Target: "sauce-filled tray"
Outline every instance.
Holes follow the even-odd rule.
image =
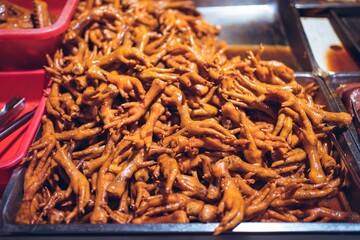
[[[318,75],[325,77],[337,72],[356,72],[360,71],[356,46],[356,33],[352,34],[351,30],[357,31],[354,29],[350,30],[346,28],[344,22],[351,19],[347,17],[357,15],[359,4],[345,4],[347,3],[342,4],[333,2],[332,4],[320,3],[314,5],[312,4],[294,4],[297,10],[296,14],[301,26],[300,27],[305,36],[304,43],[309,55],[309,59]]]
[[[265,45],[264,60],[278,60],[283,62],[292,68],[296,71],[313,72],[313,65],[307,53],[304,43],[304,37],[300,29],[301,27],[295,13],[296,9],[292,7],[288,1],[268,1],[264,0],[250,1],[242,1],[238,0],[232,1],[203,1],[199,0],[195,2],[200,12],[210,24],[221,26],[221,33],[219,38],[226,41],[232,48],[232,54],[237,53],[242,56],[248,50],[257,50],[260,44]]]
[[[19,8],[22,10],[14,16],[21,16],[23,13],[27,19],[28,12],[32,12],[28,19],[40,18],[48,13],[53,22],[50,25],[39,28],[15,28],[7,26],[4,28],[0,28],[0,70],[4,71],[21,70],[29,70],[40,69],[46,62],[46,54],[54,55],[56,48],[60,46],[62,36],[68,27],[79,1],[77,0],[53,0],[41,1],[47,4],[46,7],[42,5],[37,6],[39,16],[34,18],[33,9],[36,1],[12,0],[1,2],[1,11],[2,17],[1,24],[4,25],[3,20],[7,18],[7,14],[2,12],[10,11],[11,7],[6,7],[7,5],[14,4],[15,9]],[[38,20],[37,22],[43,22],[43,20]]]

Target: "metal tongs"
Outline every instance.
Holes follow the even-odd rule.
[[[358,129],[360,129],[360,119],[357,108],[356,108],[355,104],[355,100],[353,96],[350,96],[350,100],[352,111],[353,109],[354,117],[354,123],[357,129],[357,131],[359,131]]]
[[[18,96],[15,96],[8,101],[0,111],[0,128],[3,127],[4,127],[17,117],[20,112],[24,109],[25,105],[25,98],[22,98]]]
[[[348,156],[343,150],[338,141],[336,136],[334,132],[330,132],[329,134],[330,138],[334,145],[341,159],[347,168],[351,175],[355,185],[359,188],[360,188],[360,177],[358,173],[354,167],[353,168],[353,163],[349,160],[347,156]]]
[[[23,110],[25,107],[25,98],[22,98],[18,96],[14,96],[16,97],[11,98],[0,111],[0,141],[1,141],[21,126],[29,120],[34,115],[36,108],[29,112],[25,114],[14,122],[12,122]]]

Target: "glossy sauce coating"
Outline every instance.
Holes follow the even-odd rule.
[[[227,42],[218,42],[219,28],[206,23],[191,1],[81,1],[61,45],[46,67],[53,80],[42,122],[43,130],[41,137],[31,145],[29,157],[23,160],[28,166],[24,180],[24,195],[15,221],[20,224],[67,223],[117,224],[219,222],[214,232],[215,236],[232,229],[244,221],[359,221],[359,215],[344,209],[334,209],[322,205],[323,200],[336,197],[343,188],[346,177],[346,168],[333,154],[333,144],[327,135],[331,130],[348,126],[351,121],[350,115],[342,112],[329,112],[313,100],[318,88],[315,84],[299,85],[294,76],[294,70],[278,60],[263,60],[264,46],[259,46],[256,52],[248,51],[246,56],[227,56]]]

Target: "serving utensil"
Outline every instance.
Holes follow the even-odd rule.
[[[346,156],[346,153],[345,153],[340,145],[334,132],[330,132],[329,135],[339,155],[341,160],[342,160],[349,171],[350,173],[351,171],[351,175],[353,178],[354,183],[359,189],[360,187],[360,176],[356,173],[355,168]]]
[[[25,105],[25,98],[19,97],[20,96],[15,96],[8,101],[0,111],[0,127],[6,127],[7,123],[8,124],[19,115],[20,112],[24,109]]]
[[[36,106],[32,111],[28,112],[15,121],[7,127],[4,130],[0,131],[0,141],[1,141],[16,130],[32,118],[36,110]]]

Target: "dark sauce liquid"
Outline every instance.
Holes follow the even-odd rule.
[[[360,71],[360,68],[352,58],[345,48],[343,46],[337,45],[333,45],[327,50],[325,58],[326,64],[326,66],[329,71],[336,72],[355,72]]]
[[[301,71],[301,69],[298,63],[297,62],[295,57],[292,52],[290,47],[286,46],[274,45],[276,46],[265,45],[264,47],[264,51],[261,57],[262,60],[276,60],[282,62],[286,65],[291,68],[295,71]],[[259,46],[257,45],[240,45],[242,46],[234,45],[229,45],[226,54],[229,58],[236,56],[241,56],[239,57],[244,58],[249,55],[246,53],[251,50],[255,55],[259,50]]]

